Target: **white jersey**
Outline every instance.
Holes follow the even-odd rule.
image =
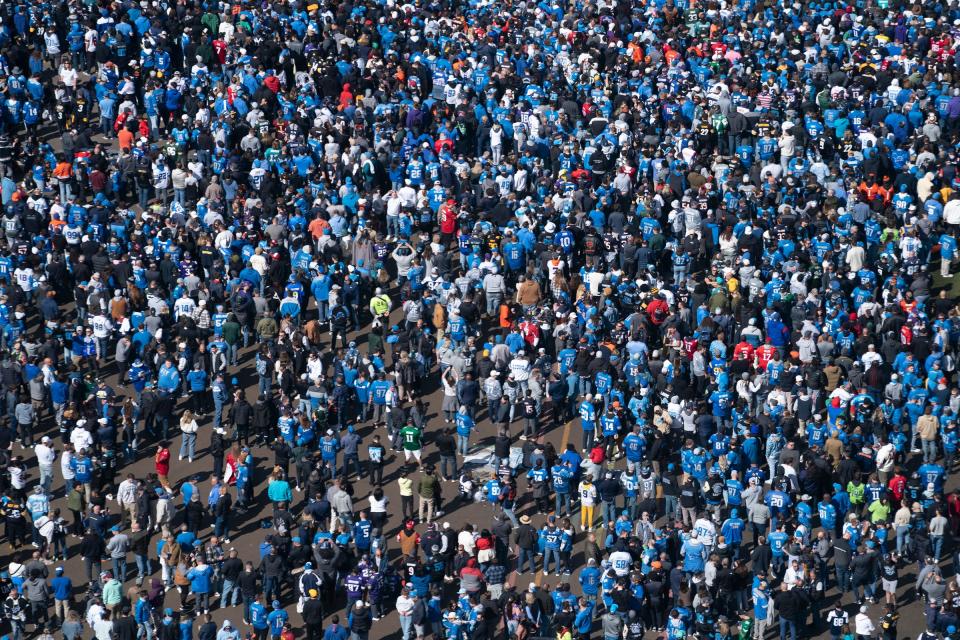
[[[618,576],[626,576],[629,572],[632,562],[632,557],[627,551],[617,551],[610,555],[610,562],[612,567]]]
[[[109,318],[103,315],[95,315],[90,320],[90,324],[96,338],[103,339],[108,337],[113,328],[113,324]]]
[[[15,270],[14,275],[17,283],[23,291],[28,292],[33,291],[34,285],[33,270],[21,267]]]
[[[693,529],[697,532],[699,540],[705,545],[711,547],[713,546],[716,536],[716,529],[714,524],[710,519],[700,518],[695,521]]]
[[[596,503],[598,495],[596,488],[594,485],[581,482],[578,487],[578,490],[582,506],[594,506]]]
[[[176,319],[178,319],[182,316],[192,317],[193,314],[196,308],[196,305],[192,299],[187,297],[181,297],[176,300],[174,304],[174,314]]]

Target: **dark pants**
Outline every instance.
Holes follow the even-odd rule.
[[[358,454],[354,453],[355,454],[345,454],[343,460],[342,474],[345,478],[349,476],[348,466],[348,462],[351,463],[358,478],[362,478],[363,475]]]
[[[381,463],[369,462],[367,464],[371,484],[378,486],[382,484],[383,476],[383,467]]]
[[[29,601],[32,621],[38,629],[49,621],[48,604],[44,601]]]
[[[525,564],[529,564],[530,573],[536,573],[535,554],[535,549],[526,549],[520,548],[519,552],[517,568],[518,573],[523,573]]]
[[[280,583],[278,577],[272,576],[265,576],[263,583],[263,590],[267,602],[271,602],[275,599],[279,599],[280,591]]]

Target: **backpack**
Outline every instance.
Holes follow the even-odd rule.
[[[584,250],[587,255],[594,255],[597,251],[598,240],[596,236],[591,234],[584,237]]]

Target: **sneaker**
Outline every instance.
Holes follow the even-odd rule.
[[[182,461],[183,460],[183,456],[178,456],[178,461]]]
[[[522,435],[518,438],[521,440],[526,441],[527,439],[525,435]]]
[[[230,539],[228,538],[223,538],[222,542],[226,544],[230,544]]]

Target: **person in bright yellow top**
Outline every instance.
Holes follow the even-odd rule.
[[[870,514],[870,521],[875,524],[882,522],[888,522],[892,510],[892,506],[886,496],[883,496],[878,500],[873,501],[867,508]]]
[[[413,482],[405,473],[398,479],[398,484],[400,492],[403,517],[406,520],[414,517]]]

